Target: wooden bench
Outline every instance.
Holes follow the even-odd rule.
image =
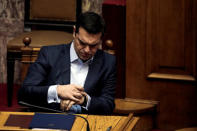
[[[65,32],[61,31],[43,30],[35,30],[37,31],[25,32],[18,36],[8,42],[7,49],[7,83],[8,83],[7,87],[8,89],[7,94],[8,106],[12,106],[13,86],[14,70],[14,66],[15,60],[16,60],[22,61],[22,69],[24,69],[21,73],[22,77],[21,78],[22,82],[26,74],[28,67],[29,64],[35,60],[39,51],[42,46],[52,45],[59,44],[67,43],[72,41],[73,37],[72,33]],[[24,41],[22,40],[26,37],[31,38],[31,39]],[[30,46],[27,45],[30,44]],[[26,46],[23,45],[25,44]]]

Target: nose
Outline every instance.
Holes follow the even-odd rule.
[[[90,48],[87,44],[86,47],[84,49],[85,52],[88,53],[90,52]]]

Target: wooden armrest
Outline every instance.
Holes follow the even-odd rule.
[[[137,113],[142,113],[154,110],[156,109],[158,102],[156,101],[147,100],[139,99],[126,98],[124,99],[115,99],[115,106],[116,104],[115,108],[114,113],[122,114]]]
[[[197,131],[197,127],[193,127],[189,128],[184,128],[176,130],[177,131]]]

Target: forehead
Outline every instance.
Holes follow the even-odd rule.
[[[78,33],[81,40],[88,43],[99,42],[101,39],[102,33],[100,32],[96,34],[92,34],[87,32],[84,28],[80,27],[79,29],[79,33]]]

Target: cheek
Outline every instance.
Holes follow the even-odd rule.
[[[76,49],[79,51],[83,50],[83,49],[79,44],[78,46],[77,44]]]
[[[96,53],[97,49],[92,49],[92,51],[91,51],[93,55]]]

